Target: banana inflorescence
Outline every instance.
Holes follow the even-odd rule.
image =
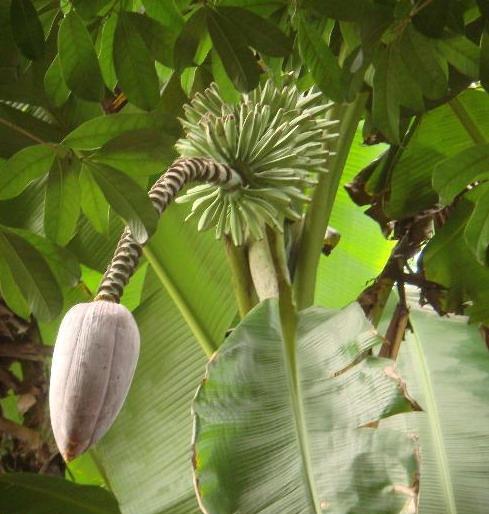
[[[308,200],[306,189],[315,183],[311,172],[326,172],[329,141],[338,135],[329,131],[338,123],[328,118],[328,111],[332,104],[324,103],[321,93],[311,90],[301,94],[294,85],[285,85],[279,89],[269,80],[235,105],[226,104],[221,98],[215,85],[198,95],[186,109],[186,118],[182,122],[187,135],[176,144],[182,155],[153,186],[149,194],[155,208],[160,215],[186,184],[195,181],[206,182],[187,192],[182,201],[193,201],[191,216],[199,216],[199,230],[215,227],[217,237],[230,236],[235,245],[257,241],[263,238],[266,225],[282,232],[285,219],[300,219],[304,202]],[[130,230],[126,227],[103,279],[94,302],[77,305],[68,311],[61,325],[54,350],[50,388],[51,421],[56,441],[65,460],[71,460],[101,438],[114,421],[127,395],[139,354],[139,334],[135,320],[126,308],[118,304],[124,288],[137,266],[141,253],[141,245],[133,239]]]
[[[328,112],[333,104],[325,102],[322,94],[312,89],[302,93],[292,84],[276,87],[271,79],[248,94],[243,95],[242,101],[235,105],[224,102],[216,85],[211,85],[204,93],[196,95],[190,105],[185,106],[185,118],[182,122],[186,135],[177,144],[177,149],[183,157],[204,156],[229,166],[241,176],[243,185],[232,190],[210,184],[195,186],[176,202],[193,202],[192,210],[188,218],[197,217],[199,231],[215,227],[217,238],[228,234],[236,245],[263,238],[265,224],[282,232],[284,218],[300,220],[303,204],[310,198],[304,194],[307,187],[316,184],[312,172],[326,172],[329,141],[339,136],[334,131],[339,121],[329,118]]]
[[[102,300],[89,303],[78,304],[69,310],[61,323],[53,355],[49,396],[51,423],[57,445],[64,459],[70,461],[100,439],[113,422],[124,402],[135,370],[139,352],[139,332],[132,314],[122,305]]]

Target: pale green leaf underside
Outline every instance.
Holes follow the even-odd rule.
[[[401,432],[381,431],[365,427],[367,423],[410,409],[410,403],[401,392],[398,379],[391,371],[391,361],[365,356],[367,351],[379,341],[357,303],[337,313],[314,307],[300,313],[297,331],[297,375],[286,359],[277,303],[273,300],[264,302],[254,309],[229,337],[209,364],[207,376],[194,400],[195,430],[194,464],[197,488],[203,506],[209,514],[300,513],[399,513],[410,499],[395,486],[404,486],[406,492],[413,479],[414,455],[408,439]]]
[[[465,317],[440,318],[431,311],[414,309],[410,316],[413,332],[408,334],[400,355],[400,370],[406,379],[410,392],[416,397],[425,412],[408,417],[408,429],[417,431],[422,454],[419,514],[486,514],[489,503],[489,441],[486,433],[489,422],[489,402],[487,394],[487,385],[489,377],[489,355],[476,325],[468,325]]]

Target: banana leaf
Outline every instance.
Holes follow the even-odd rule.
[[[487,386],[489,379],[489,354],[477,326],[467,324],[467,318],[460,316],[441,318],[426,309],[414,309],[410,316],[412,328],[401,348],[399,366],[410,390],[425,412],[407,416],[407,428],[418,434],[421,459],[419,514],[487,514],[489,502],[489,440],[488,436],[489,418],[489,401],[487,393]]]
[[[300,312],[294,336],[296,351],[290,351],[290,339],[282,328],[278,304],[275,300],[267,300],[255,308],[226,340],[208,364],[207,373],[194,401],[194,473],[196,488],[203,512],[211,514],[306,513],[399,513],[415,502],[414,484],[416,471],[414,448],[407,435],[400,431],[374,429],[378,419],[413,410],[413,404],[407,396],[390,360],[369,356],[370,350],[381,342],[357,302],[338,312],[316,307]]]

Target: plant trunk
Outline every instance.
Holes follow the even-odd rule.
[[[52,350],[42,344],[35,320],[26,321],[14,314],[0,298],[0,473],[13,472],[30,472],[64,476],[65,465],[56,448],[50,427],[48,404],[48,367],[45,362]]]

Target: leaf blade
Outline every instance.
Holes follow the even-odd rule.
[[[321,36],[315,27],[308,23],[300,17],[298,29],[299,47],[302,56],[317,84],[320,89],[333,100],[338,101],[343,100],[343,96],[341,80],[342,73],[334,55],[326,44],[321,38]]]
[[[102,98],[103,92],[103,81],[96,53],[89,33],[83,21],[73,9],[65,17],[60,25],[58,36],[59,59],[64,80],[66,84],[73,93],[81,98],[91,101],[98,101]]]
[[[152,110],[159,101],[159,83],[153,60],[142,38],[134,25],[128,12],[124,11],[119,14],[115,31],[113,52],[114,64],[117,76],[122,89],[130,101],[144,110]]]
[[[35,316],[42,320],[48,321],[58,315],[62,307],[62,294],[53,274],[41,254],[27,241],[7,229],[3,228],[0,233],[1,258],[9,269],[13,277]]]
[[[46,235],[56,243],[61,246],[65,246],[71,239],[74,236],[80,212],[80,199],[78,179],[78,174],[80,166],[79,160],[73,155],[69,155],[63,159],[57,158],[48,175],[45,202],[44,226]]]
[[[234,23],[219,12],[212,9],[207,9],[206,13],[207,25],[212,42],[223,63],[226,72],[238,90],[245,92],[252,90],[258,85],[259,77],[259,71],[258,66],[254,57]]]
[[[5,164],[0,175],[0,199],[5,199],[12,198],[20,194],[28,185],[30,181],[47,173],[55,158],[55,149],[48,145],[41,144],[27,147],[14,154]]]
[[[152,204],[146,192],[141,189],[138,184],[128,176],[107,165],[90,161],[85,162],[95,180],[103,193],[107,201],[128,225],[131,231],[133,237],[139,244],[144,244],[152,233],[156,230],[158,219],[157,213]]]
[[[44,53],[45,47],[44,32],[36,10],[30,0],[12,0],[11,5],[11,14],[12,34],[17,45],[27,58],[34,60],[39,59]]]

